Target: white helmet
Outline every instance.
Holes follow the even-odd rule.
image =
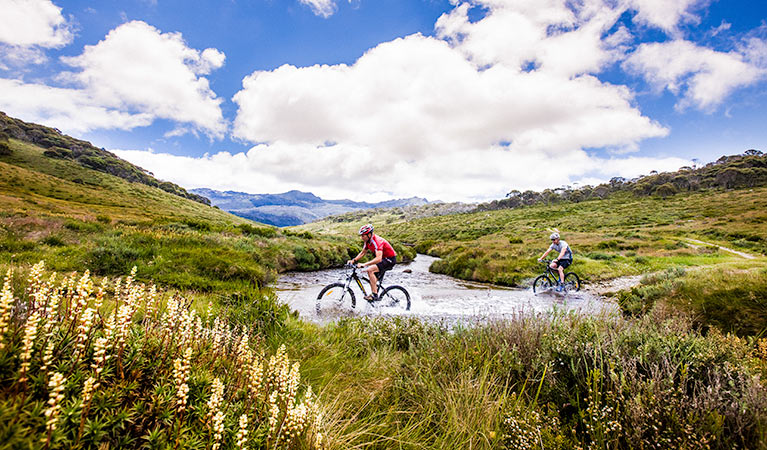
[[[559,233],[555,232],[550,235],[550,239],[553,240],[560,239],[560,237]]]

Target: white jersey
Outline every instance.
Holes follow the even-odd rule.
[[[568,244],[565,241],[561,240],[557,244],[553,243],[551,244],[550,249],[556,251],[558,256],[561,252],[563,247],[566,249],[565,253],[562,259],[568,259],[573,260],[572,252]]]

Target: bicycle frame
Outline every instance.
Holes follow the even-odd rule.
[[[369,285],[369,279],[365,277],[360,277],[357,273],[358,267],[352,267],[352,272],[346,276],[345,288],[350,288],[352,280],[356,281],[357,285],[363,293],[364,297],[368,295],[366,290],[362,281],[366,281]],[[383,287],[379,280],[377,284],[380,292],[382,291]]]
[[[555,284],[559,282],[560,278],[558,270],[550,268],[550,264],[554,261],[552,260],[544,260],[543,263],[545,263],[545,269],[544,273],[549,279],[551,281]]]

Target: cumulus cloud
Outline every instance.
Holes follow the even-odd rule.
[[[27,47],[38,46],[44,48],[59,48],[71,42],[73,37],[71,30],[71,26],[61,14],[61,9],[49,0],[0,0],[0,43],[21,47]]]
[[[26,119],[51,124],[70,132],[83,132],[95,129],[127,129],[149,125],[157,119],[167,119],[182,125],[178,129],[204,133],[211,137],[222,138],[228,129],[220,107],[222,100],[213,92],[205,75],[222,66],[225,60],[225,54],[212,48],[201,51],[188,47],[179,33],[165,33],[143,22],[132,21],[115,28],[101,42],[85,48],[79,56],[62,58],[63,62],[76,70],[61,73],[55,78],[65,87],[57,87],[28,83],[18,80],[1,79],[0,104],[5,111]]]
[[[60,48],[70,43],[73,39],[72,26],[63,16],[60,8],[48,0],[0,0],[0,60],[0,69],[8,69],[7,65],[22,66],[30,64],[40,64],[48,60],[41,49]]]
[[[624,27],[610,33],[621,11],[597,7],[603,3],[589,0],[576,9],[561,1],[521,1],[489,3],[487,16],[473,23],[468,17],[469,4],[463,3],[437,21],[435,38],[416,34],[381,44],[369,50],[352,65],[283,66],[271,71],[256,71],[243,80],[243,88],[232,99],[239,106],[232,133],[240,139],[260,144],[243,157],[254,167],[269,167],[269,178],[300,180],[310,190],[319,191],[332,184],[338,192],[364,180],[365,189],[401,195],[430,194],[433,198],[462,199],[500,195],[511,186],[543,187],[570,181],[598,167],[617,171],[614,164],[590,157],[584,149],[608,147],[622,151],[635,150],[642,139],[665,136],[669,130],[645,116],[634,105],[632,92],[626,87],[603,82],[593,75],[622,56],[622,47],[629,37]],[[560,172],[555,182],[545,177],[554,167]],[[647,167],[637,159],[631,159],[639,167]]]
[[[204,187],[225,190],[230,189],[253,193],[282,192],[294,189],[310,191],[325,198],[350,198],[358,200],[381,200],[415,196],[451,201],[479,201],[501,198],[510,188],[525,189],[539,189],[576,183],[585,184],[620,176],[630,178],[656,170],[674,170],[691,162],[678,158],[652,158],[635,156],[611,159],[593,157],[582,151],[570,152],[560,155],[537,153],[516,154],[496,148],[479,149],[471,154],[471,161],[461,154],[433,155],[414,161],[383,161],[390,169],[381,169],[381,155],[373,149],[339,145],[319,148],[311,145],[292,145],[277,143],[257,145],[247,152],[233,154],[224,152],[197,158],[144,150],[113,150],[117,155],[153,172],[159,178],[169,180],[189,188]],[[483,164],[475,164],[473,160],[483,160]]]
[[[337,7],[334,0],[299,0],[300,3],[308,6],[311,8],[315,15],[325,18],[332,16],[336,11]]]
[[[98,128],[132,129],[136,127],[149,125],[153,119],[151,115],[144,113],[128,113],[112,108],[101,106],[84,91],[80,90],[52,87],[40,84],[29,84],[16,80],[0,79],[0,110],[10,112],[14,115],[28,121],[51,124],[72,133],[84,132]]]
[[[736,88],[752,84],[767,75],[767,68],[764,64],[767,53],[765,42],[757,38],[753,38],[740,50],[722,52],[699,46],[689,41],[677,40],[659,43],[643,43],[623,64],[625,69],[641,75],[659,90],[664,89],[682,97],[677,106],[678,110],[692,106],[707,111],[713,111]]]
[[[698,23],[700,18],[692,12],[696,9],[702,7],[710,0],[630,0],[630,5],[638,12],[634,17],[635,22],[659,28],[671,34],[677,34],[677,27],[680,22],[689,23]]]
[[[221,99],[213,92],[205,75],[222,66],[225,58],[223,53],[215,49],[207,49],[201,52],[186,45],[180,33],[165,33],[141,21],[133,21],[124,24],[111,31],[102,41],[92,46],[86,46],[80,56],[62,58],[64,63],[81,70],[62,74],[61,79],[79,84],[99,106],[146,113],[154,117],[190,124],[213,137],[223,137],[226,127],[220,107]]]

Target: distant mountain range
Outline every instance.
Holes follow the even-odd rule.
[[[259,222],[280,227],[298,225],[315,221],[325,217],[353,211],[376,208],[386,208],[427,205],[429,201],[423,198],[415,197],[374,203],[345,200],[325,200],[311,193],[294,190],[279,194],[253,194],[231,191],[221,191],[204,188],[190,190],[190,192],[210,199],[211,204],[238,216]]]

